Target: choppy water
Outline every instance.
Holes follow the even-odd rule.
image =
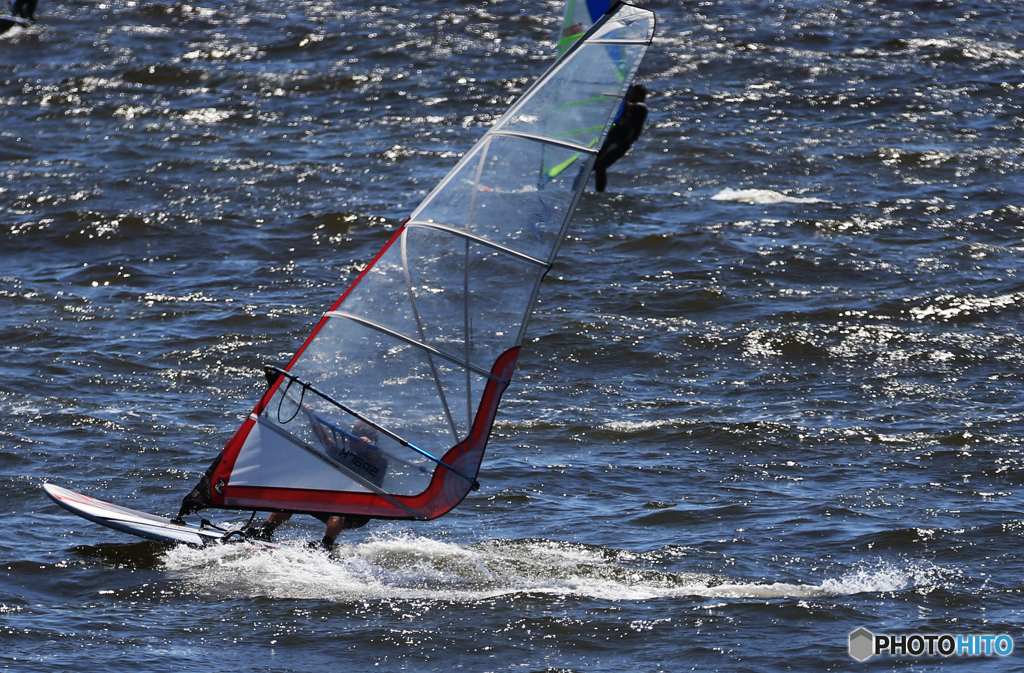
[[[646,2],[661,22],[640,77],[652,91],[650,127],[631,153],[612,168],[608,193],[585,196],[559,263],[546,282],[521,365],[488,449],[479,490],[451,515],[423,524],[378,523],[348,534],[332,561],[300,548],[321,529],[312,519],[282,528],[283,551],[165,549],[72,518],[47,500],[38,485],[51,481],[148,511],[170,513],[263,390],[261,365],[282,362],[398,223],[551,59],[559,2],[275,3],[44,2],[38,11],[46,29],[0,35],[0,488],[6,533],[0,542],[0,665],[14,671],[225,670],[539,671],[820,670],[1023,670],[1015,653],[1009,659],[878,657],[860,665],[847,655],[847,635],[861,625],[877,633],[1009,633],[1023,646],[1022,400],[1024,39],[1020,5],[1006,1]]]

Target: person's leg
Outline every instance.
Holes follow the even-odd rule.
[[[270,527],[272,531],[282,524],[288,521],[292,515],[290,512],[272,512],[268,517],[265,525]]]
[[[263,523],[255,524],[245,527],[245,534],[249,537],[264,541],[270,541],[276,528],[287,521],[291,518],[291,513],[283,512],[272,512]]]
[[[345,527],[345,518],[340,516],[332,516],[327,520],[326,525],[325,535],[322,541],[325,547],[329,547],[333,545],[337,537]]]
[[[319,545],[328,550],[333,546],[336,539],[343,530],[359,528],[367,524],[370,519],[368,516],[352,515],[343,516],[335,515],[330,517],[325,521],[326,527],[325,534]]]
[[[594,171],[597,177],[598,182],[597,191],[603,191],[606,184],[606,170],[628,152],[629,146],[614,142],[605,146],[599,153],[595,163],[595,167]]]
[[[596,183],[595,187],[597,192],[604,192],[607,181],[606,169],[622,156],[617,145],[613,143],[603,148],[597,157],[594,168],[595,179]]]

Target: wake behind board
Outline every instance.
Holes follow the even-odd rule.
[[[224,541],[226,533],[218,530],[204,529],[189,525],[175,524],[170,519],[119,506],[48,483],[42,485],[47,494],[54,502],[71,512],[86,519],[104,526],[159,542],[171,544],[182,543],[194,546],[203,546],[210,542]]]

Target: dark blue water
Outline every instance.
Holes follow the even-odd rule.
[[[262,365],[283,363],[393,229],[551,60],[562,3],[432,1],[391,5],[335,2],[192,4],[44,2],[41,28],[0,35],[0,483],[5,529],[0,542],[0,666],[13,671],[179,670],[614,671],[1024,670],[1018,658],[879,656],[858,664],[847,652],[849,632],[1010,634],[1023,646],[1024,451],[1024,331],[1024,188],[1020,133],[1024,130],[1024,12],[1014,2],[646,2],[661,22],[639,77],[649,88],[650,125],[631,153],[611,169],[608,192],[586,194],[558,264],[549,276],[475,492],[452,514],[429,523],[376,523],[346,535],[330,560],[302,548],[322,527],[300,517],[280,532],[287,549],[264,554],[236,547],[170,550],[76,519],[48,501],[39,487],[49,481],[146,511],[170,514],[263,391]]]

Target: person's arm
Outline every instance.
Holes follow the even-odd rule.
[[[330,448],[337,447],[333,437],[333,433],[330,433],[318,416],[309,409],[305,404],[302,409],[306,414],[308,418],[310,427],[317,440],[326,448]]]

